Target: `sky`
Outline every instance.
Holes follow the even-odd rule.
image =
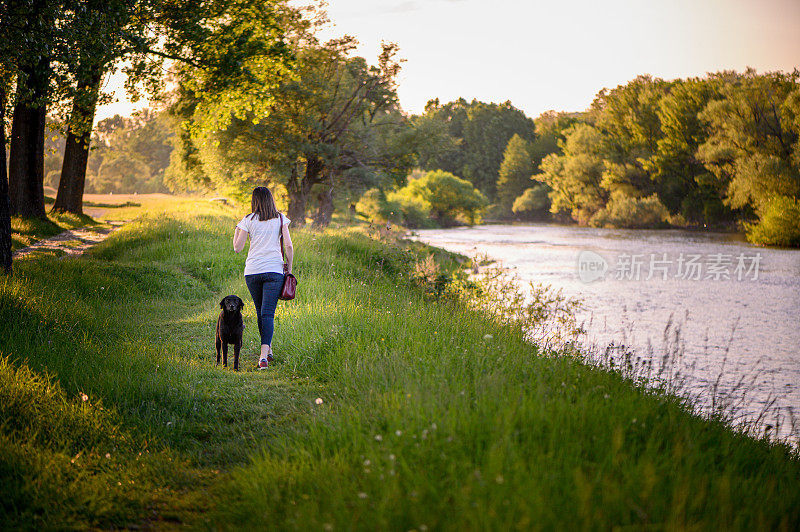
[[[382,40],[398,43],[405,62],[397,83],[401,106],[408,112],[420,113],[428,100],[438,97],[442,103],[462,97],[490,102],[510,101],[532,118],[547,110],[578,111],[588,108],[599,89],[621,85],[640,74],[669,79],[702,76],[708,72],[753,67],[760,72],[800,68],[800,0],[347,0],[329,0],[328,13],[334,25],[321,36],[354,35],[360,42],[358,53],[374,64]],[[106,80],[106,90],[115,91],[120,101],[98,109],[98,120],[117,113],[126,114],[147,102],[132,105],[125,99],[119,74]]]

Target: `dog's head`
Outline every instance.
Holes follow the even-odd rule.
[[[239,312],[244,308],[244,303],[242,299],[235,295],[229,295],[220,300],[220,307],[224,312],[229,313]]]

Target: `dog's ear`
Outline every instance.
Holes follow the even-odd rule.
[[[245,305],[243,300],[237,296],[237,298],[240,312],[242,310],[243,310]]]
[[[220,306],[221,309],[224,309],[224,305],[225,299],[224,297],[220,302],[219,306]]]

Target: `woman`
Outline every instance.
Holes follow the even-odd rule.
[[[292,273],[293,247],[287,226],[291,221],[277,211],[272,193],[265,187],[256,187],[252,193],[251,212],[238,223],[234,232],[233,243],[234,250],[237,254],[242,251],[249,235],[250,245],[244,272],[246,283],[255,305],[261,345],[258,369],[266,369],[273,358],[271,345],[274,331],[274,315],[284,279],[284,264],[281,249],[280,236],[283,235],[287,273]]]

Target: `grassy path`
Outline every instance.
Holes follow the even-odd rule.
[[[64,231],[52,237],[37,241],[30,245],[12,252],[13,258],[17,259],[37,252],[52,253],[57,253],[61,252],[68,255],[80,254],[107,238],[112,232],[122,226],[124,222],[113,222],[107,225],[86,226]]]
[[[238,213],[229,207],[200,202],[164,200],[162,207],[123,228],[81,257],[19,262],[16,276],[0,285],[0,355],[0,446],[1,524],[8,528],[175,527],[234,529],[605,529],[617,526],[664,529],[796,529],[800,523],[800,461],[786,448],[734,434],[721,424],[692,417],[674,400],[636,389],[616,375],[591,369],[568,357],[538,352],[515,326],[501,326],[455,302],[430,302],[409,281],[409,270],[424,249],[381,244],[349,230],[321,233],[295,231],[299,299],[279,306],[275,347],[278,364],[266,372],[255,371],[256,335],[253,307],[247,306],[243,373],[214,367],[213,330],[220,298],[230,293],[247,295],[241,273],[244,257],[230,252],[230,235]]]

